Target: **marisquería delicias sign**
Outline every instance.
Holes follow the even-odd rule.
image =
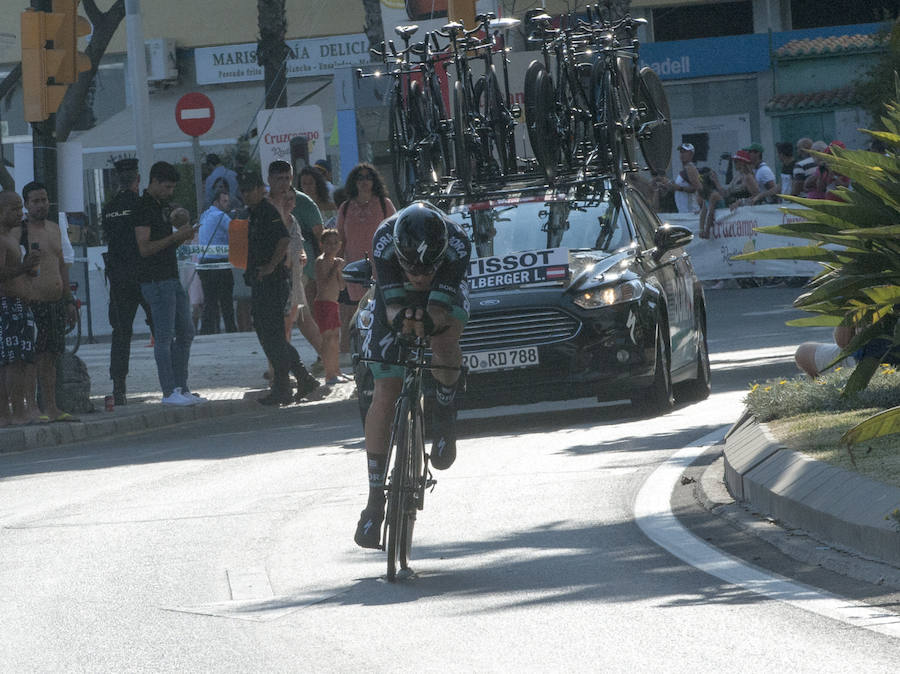
[[[317,76],[330,73],[336,68],[361,66],[370,63],[366,34],[359,33],[318,38],[288,40],[286,43],[290,51],[287,62],[287,77]],[[246,43],[213,47],[198,48],[194,50],[197,84],[211,84],[263,80],[263,68],[257,64],[257,43]]]

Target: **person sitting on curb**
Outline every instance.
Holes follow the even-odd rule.
[[[851,341],[857,331],[851,326],[838,326],[833,330],[834,343],[805,342],[799,345],[795,353],[795,362],[802,371],[812,378],[816,378],[845,359],[835,362],[839,355]],[[900,352],[896,347],[892,348],[890,340],[883,338],[877,338],[870,341],[862,348],[858,350],[848,357],[853,366],[865,357],[877,357],[879,362],[895,365],[900,364]]]

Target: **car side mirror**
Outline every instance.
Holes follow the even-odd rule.
[[[660,259],[664,253],[675,248],[683,247],[689,244],[693,238],[693,232],[688,228],[684,226],[665,223],[658,228],[654,234],[654,240],[655,250],[653,255],[656,260]]]
[[[347,263],[342,270],[342,277],[346,282],[360,284],[366,287],[373,285],[372,274],[372,268],[370,260],[368,258]]]

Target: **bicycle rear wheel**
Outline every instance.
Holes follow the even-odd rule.
[[[671,158],[672,142],[671,118],[666,95],[658,75],[649,67],[643,67],[639,74],[639,84],[635,102],[638,113],[637,138],[645,160],[652,171],[664,172],[668,170]]]
[[[415,463],[414,441],[415,433],[415,423],[408,399],[404,398],[400,401],[400,409],[396,431],[393,466],[388,497],[386,518],[387,524],[387,579],[392,582],[396,579],[398,569],[408,568],[408,563],[415,517],[414,494],[416,486],[411,466]]]
[[[535,84],[536,96],[536,101],[533,120],[528,123],[529,136],[532,143],[532,149],[548,180],[553,180],[557,173],[561,148],[556,96],[551,76],[547,71],[543,70],[537,73]]]

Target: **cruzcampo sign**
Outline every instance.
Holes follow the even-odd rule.
[[[287,77],[318,76],[331,73],[337,68],[362,66],[369,63],[368,42],[364,33],[317,38],[288,40]],[[197,84],[214,84],[264,80],[263,68],[257,63],[257,43],[246,43],[194,49]]]

